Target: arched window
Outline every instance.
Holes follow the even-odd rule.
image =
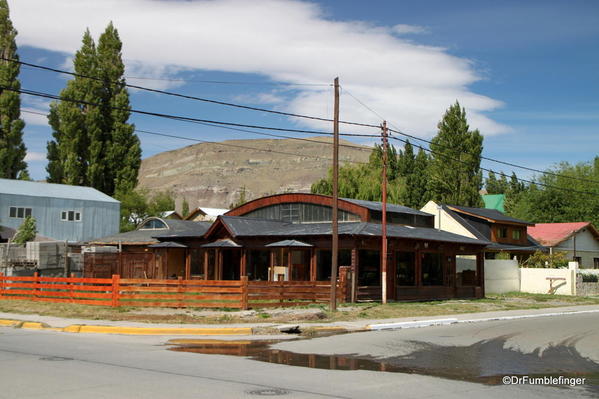
[[[168,229],[168,227],[165,223],[158,219],[151,219],[147,221],[138,229],[143,230],[149,230],[164,229]]]

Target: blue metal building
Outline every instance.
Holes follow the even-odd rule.
[[[22,224],[26,216],[30,215],[36,218],[38,235],[58,240],[83,241],[118,233],[119,229],[120,202],[105,194],[91,187],[85,187],[6,179],[0,179],[0,226],[16,229]]]

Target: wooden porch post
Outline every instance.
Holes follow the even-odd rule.
[[[316,281],[317,277],[317,270],[316,272],[317,264],[316,252],[315,248],[311,248],[310,251],[310,281]]]
[[[217,272],[218,280],[222,280],[223,278],[223,254],[221,249],[217,247],[216,252],[216,260]]]
[[[292,253],[291,248],[287,248],[287,261],[288,277],[288,281],[292,281],[293,280],[292,267],[293,269],[292,260]],[[285,250],[284,248],[283,251]]]
[[[357,243],[354,243],[354,246],[351,251],[352,273],[351,302],[357,302],[358,296],[358,285],[359,263],[359,256],[357,247]]]
[[[191,249],[187,248],[185,250],[185,280],[190,280],[191,276]]]
[[[483,298],[485,297],[485,287],[484,266],[484,252],[480,251],[482,252],[477,253],[476,257],[478,282],[481,290],[480,297]]]
[[[209,267],[208,269],[209,257],[209,253],[210,249],[204,249],[204,280],[208,280],[209,278],[208,273]]]
[[[241,250],[240,270],[240,277],[243,276],[247,276],[247,252],[244,247]]]

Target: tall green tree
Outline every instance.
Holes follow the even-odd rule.
[[[592,222],[595,226],[599,225],[599,156],[592,161],[574,165],[564,162],[548,170],[552,174],[544,174],[534,178],[540,184],[534,184],[515,186],[515,191],[520,190],[512,199],[509,195],[506,199],[512,201],[505,210],[512,216],[535,223],[574,222],[586,221]]]
[[[107,158],[107,179],[105,192],[113,192],[117,190],[132,190],[137,184],[138,171],[141,164],[141,149],[139,139],[135,133],[135,126],[127,122],[130,116],[130,106],[129,97],[124,76],[125,68],[122,58],[122,44],[118,32],[111,22],[99,39],[97,51],[98,55],[99,76],[103,79],[102,94],[103,114],[106,126],[105,137],[102,141],[106,143],[105,151]]]
[[[509,189],[510,184],[507,179],[506,175],[500,172],[500,177],[501,178],[497,179],[496,175],[493,171],[489,171],[488,177],[485,181],[485,188],[488,194],[505,194]]]
[[[431,153],[431,159],[429,163],[429,186],[431,198],[439,202],[455,205],[479,207],[484,206],[478,191],[482,188],[482,176],[480,165],[483,146],[483,138],[478,130],[470,130],[467,120],[465,110],[457,101],[445,113],[438,125],[438,133],[432,140],[430,145]]]
[[[66,86],[59,95],[66,99],[51,103],[48,118],[52,131],[53,139],[47,145],[48,164],[46,168],[49,182],[76,185],[90,185],[103,191],[101,186],[91,183],[88,175],[90,150],[96,145],[92,141],[93,133],[102,128],[102,120],[101,115],[97,107],[67,100],[79,100],[85,102],[97,102],[100,84],[96,81],[79,76],[75,76],[72,80],[68,81]],[[95,76],[97,72],[97,58],[95,44],[88,29],[82,38],[82,46],[76,53],[74,59],[74,72],[79,75],[86,76]]]
[[[428,188],[428,171],[429,157],[421,147],[414,159],[412,169],[406,171],[402,175],[402,182],[400,188],[399,203],[412,208],[419,209],[427,203],[430,199],[430,194]]]
[[[48,118],[53,131],[53,140],[48,143],[48,180],[52,182],[79,185],[89,185],[109,195],[133,190],[137,183],[137,175],[141,161],[141,151],[139,139],[134,132],[134,126],[127,122],[130,115],[129,97],[124,76],[124,65],[121,52],[122,45],[117,31],[111,22],[100,37],[97,47],[88,29],[84,34],[81,48],[76,54],[74,60],[74,69],[78,76],[69,81],[60,95],[65,99],[52,104]]]
[[[0,54],[2,58],[0,62],[0,177],[12,179],[18,178],[23,179],[28,178],[27,166],[25,159],[27,150],[23,140],[24,121],[20,117],[20,95],[17,91],[21,88],[18,78],[21,66],[17,63],[10,60],[19,60],[15,39],[17,32],[14,28],[10,19],[9,8],[6,0],[0,0]]]

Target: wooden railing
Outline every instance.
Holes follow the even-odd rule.
[[[4,276],[0,273],[0,300],[23,300],[119,307],[124,306],[138,307],[209,308],[235,308],[240,309],[302,305],[312,303],[323,303],[328,301],[330,296],[330,283],[325,281],[248,281],[247,277],[232,281],[192,280],[121,279],[119,275],[113,275],[111,279],[103,278],[62,278],[34,276],[26,277]],[[344,302],[348,292],[343,277],[338,284],[337,295],[338,301]]]

